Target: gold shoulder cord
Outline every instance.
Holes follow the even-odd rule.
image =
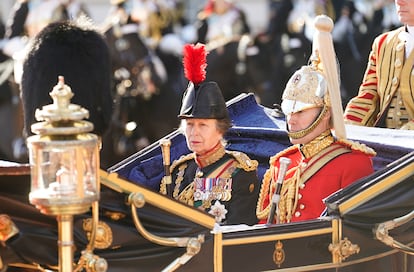
[[[278,206],[280,213],[280,223],[290,222],[293,212],[296,208],[298,199],[296,197],[299,189],[300,181],[300,175],[301,173],[299,165],[287,171],[287,175],[295,171],[292,177],[284,180],[280,196],[280,201]],[[256,214],[259,219],[265,219],[268,217],[270,210],[270,205],[264,206],[264,201],[267,195],[271,200],[275,185],[276,181],[273,181],[271,176],[273,165],[265,173],[262,185],[256,210]],[[276,173],[278,168],[275,168]]]
[[[273,167],[275,172],[279,171],[274,165],[276,160],[298,148],[298,147],[294,145],[280,152],[274,156],[270,158],[269,163],[270,166],[264,174],[262,182],[256,209],[256,216],[260,219],[266,219],[268,216],[270,208],[270,205],[264,207],[264,201],[266,198],[268,195],[271,200],[271,194],[275,186],[275,180],[274,182],[271,175]]]
[[[259,220],[267,218],[269,213],[270,207],[270,205],[264,207],[264,201],[267,195],[271,196],[270,195],[270,187],[275,185],[271,178],[272,168],[274,168],[274,166],[271,162],[270,168],[266,170],[262,182],[256,209],[256,216],[257,216]],[[274,170],[277,171],[277,169]]]
[[[178,169],[177,177],[175,181],[175,184],[173,192],[173,198],[183,203],[190,205],[190,206],[194,205],[193,195],[194,193],[194,187],[193,183],[190,183],[180,194],[180,187],[184,176],[185,170],[189,164],[185,163],[181,163],[181,164]],[[164,194],[165,196],[166,192],[166,184],[162,181],[161,185],[160,186],[160,193]],[[176,166],[175,164],[174,167]]]
[[[187,163],[183,163],[185,164],[180,165],[176,181],[175,180],[175,185],[173,193],[173,197],[179,201],[183,203],[186,203],[187,205],[194,206],[194,183],[192,182],[186,186],[187,187],[183,189],[181,193],[180,192],[180,186],[184,176],[185,170],[188,166]]]
[[[289,170],[287,174],[290,172],[295,171],[295,172],[291,178],[285,180],[282,187],[280,201],[278,206],[280,211],[279,220],[280,223],[288,223],[291,221],[292,215],[296,208],[298,200],[298,195],[299,187],[301,184],[301,168],[299,164],[298,166],[293,168]]]
[[[184,155],[179,158],[180,159],[175,160],[171,166],[170,167],[170,173],[173,173],[173,170],[179,165],[185,162],[194,158],[194,154],[193,153],[189,153],[191,154]],[[167,193],[166,190],[166,186],[165,181],[166,180],[162,179],[160,184],[160,188],[159,192],[164,195],[168,194]],[[185,164],[185,168],[187,165],[188,164]],[[182,176],[181,179],[180,184],[182,180]],[[178,189],[180,185],[179,183],[178,187]]]

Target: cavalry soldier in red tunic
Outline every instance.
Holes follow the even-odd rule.
[[[264,175],[256,212],[261,223],[274,223],[285,223],[316,218],[320,216],[324,209],[323,199],[356,180],[373,172],[371,157],[375,154],[373,150],[361,144],[347,140],[342,115],[342,110],[339,91],[339,81],[331,35],[325,30],[333,28],[333,21],[328,16],[317,16],[316,25],[319,30],[316,34],[314,41],[314,50],[312,60],[312,65],[303,67],[294,74],[288,82],[282,97],[282,109],[286,116],[288,133],[292,146],[270,158],[270,167]],[[282,157],[290,159],[291,163],[288,167],[281,186],[278,203],[275,203],[277,212],[273,212],[272,207],[276,187],[278,172],[282,167],[278,161]]]
[[[184,53],[184,62],[186,75],[190,83],[184,95],[179,117],[181,121],[181,128],[185,135],[188,148],[193,152],[183,156],[171,164],[172,182],[172,197],[187,204],[204,210],[214,215],[218,223],[227,224],[247,224],[252,225],[257,223],[255,211],[259,189],[259,181],[257,175],[258,162],[249,158],[246,154],[236,151],[229,151],[225,149],[224,136],[231,124],[227,108],[221,91],[216,82],[203,82],[206,71],[195,71],[205,68],[205,61],[194,61],[197,67],[191,67],[190,59],[204,59],[200,57],[193,57],[199,55],[203,55],[204,45],[199,44],[195,46],[186,45]],[[160,189],[161,193],[167,194],[167,184],[163,181]]]

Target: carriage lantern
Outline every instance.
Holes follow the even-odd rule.
[[[59,230],[59,271],[73,271],[73,215],[87,212],[90,208],[92,203],[99,200],[99,178],[98,174],[99,164],[99,151],[100,141],[97,136],[89,132],[93,130],[93,124],[82,119],[89,118],[89,111],[77,105],[70,104],[70,100],[73,96],[71,88],[65,84],[63,76],[59,76],[57,84],[50,93],[54,103],[36,110],[35,117],[39,122],[32,125],[31,130],[36,135],[28,137],[27,141],[31,171],[31,191],[29,195],[29,201],[44,214],[56,216]]]

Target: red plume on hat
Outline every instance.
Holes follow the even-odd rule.
[[[183,64],[185,77],[190,81],[183,97],[179,118],[198,118],[221,119],[228,119],[229,117],[224,98],[218,85],[215,81],[204,82],[206,78],[206,71],[207,63],[206,59],[207,55],[204,44],[198,43],[196,45],[190,44],[185,44],[183,52]]]
[[[205,45],[200,43],[195,44],[197,45],[189,44],[184,45],[183,59],[184,71],[185,77],[195,85],[198,85],[204,81],[206,77],[206,69],[207,65],[206,60],[207,53],[205,49]]]

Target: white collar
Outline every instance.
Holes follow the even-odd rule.
[[[399,38],[400,40],[405,42],[405,57],[408,58],[414,47],[414,26],[406,26],[406,30],[408,31],[403,31],[399,33]]]
[[[400,32],[398,35],[398,38],[402,41],[408,43],[414,42],[414,26],[406,26],[405,30]]]
[[[407,26],[407,30],[410,35],[410,36],[414,37],[414,26]]]

